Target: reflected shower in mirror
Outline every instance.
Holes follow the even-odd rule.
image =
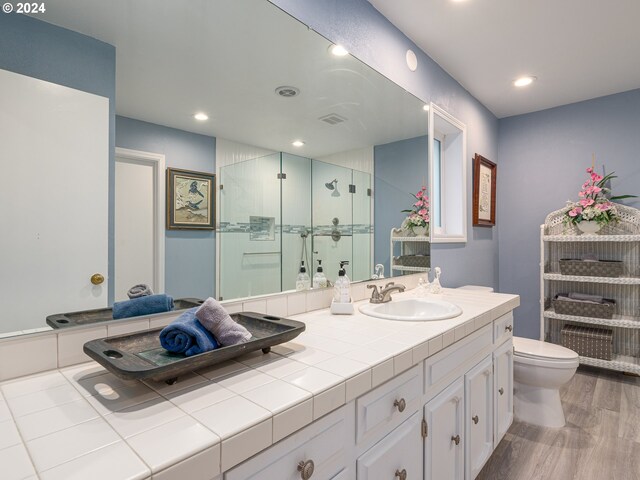
[[[192,0],[187,10],[179,1],[155,0],[153,9],[136,0],[59,0],[45,13],[29,16],[14,14],[0,16],[0,46],[15,45],[10,55],[0,56],[1,156],[7,177],[17,180],[0,192],[0,217],[7,219],[0,246],[0,301],[9,307],[0,320],[0,334],[14,334],[46,328],[47,315],[108,307],[125,295],[128,284],[147,283],[156,292],[179,298],[221,297],[227,299],[292,289],[302,257],[311,274],[321,259],[330,282],[336,278],[338,260],[349,260],[352,279],[370,279],[376,264],[389,265],[389,229],[400,225],[405,215],[400,212],[426,180],[428,116],[423,102],[350,55],[338,57],[329,53],[331,43],[266,0]],[[217,175],[213,194],[217,230],[166,229],[165,168]],[[90,279],[103,277],[96,285]]]

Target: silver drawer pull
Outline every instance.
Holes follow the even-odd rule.
[[[396,469],[395,476],[398,480],[406,480],[407,478],[407,473],[406,469],[402,469],[401,471]]]
[[[503,395],[504,394],[504,390],[501,386],[498,391],[500,395]]]
[[[476,415],[472,417],[472,420],[474,424],[478,424],[479,420],[479,419],[478,415]]]
[[[451,439],[455,444],[455,445],[459,445],[461,440],[459,435],[455,435],[457,436],[452,436]]]
[[[297,469],[300,473],[301,479],[304,480],[309,480],[312,476],[314,472],[314,463],[311,459],[306,461],[302,461],[298,464]]]
[[[505,331],[511,332],[513,331],[513,327],[512,325],[508,325],[505,327]]]
[[[406,402],[404,398],[402,398],[399,400],[396,399],[393,404],[398,410],[399,412],[403,412],[405,410],[406,406]]]

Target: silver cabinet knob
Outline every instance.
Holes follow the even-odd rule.
[[[300,461],[296,469],[300,472],[300,476],[302,480],[309,480],[312,476],[314,472],[314,467],[315,469],[314,463],[312,460]]]
[[[397,408],[399,412],[403,412],[405,410],[406,406],[406,402],[404,398],[399,399],[401,400],[395,400],[393,405]]]
[[[455,444],[455,445],[459,445],[461,439],[459,435],[455,435],[457,436],[452,436],[451,439]]]
[[[501,386],[498,391],[500,395],[503,395],[504,394],[504,390]]]
[[[403,470],[396,470],[395,475],[395,477],[399,480],[406,480],[407,478],[407,473],[406,469],[401,469]]]
[[[508,325],[505,327],[505,331],[511,332],[513,331],[513,327],[512,325]]]
[[[472,420],[474,424],[478,424],[479,420],[479,419],[478,415],[476,415],[472,417]]]

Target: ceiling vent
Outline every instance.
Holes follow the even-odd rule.
[[[345,122],[347,120],[346,118],[334,113],[320,117],[319,120],[320,120],[330,125],[334,125]]]
[[[299,95],[300,91],[298,88],[291,86],[280,86],[275,89],[275,93],[278,95],[282,97],[289,98]]]

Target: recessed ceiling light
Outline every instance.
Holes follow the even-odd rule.
[[[202,112],[201,112],[194,114],[194,118],[199,121],[205,121],[209,119],[208,115]]]
[[[343,46],[339,45],[335,44],[337,45],[330,45],[329,50],[333,55],[338,56],[345,56],[349,53],[348,52]]]
[[[292,145],[296,147],[301,147],[306,144],[304,142],[300,140],[296,140],[292,142]]]
[[[517,79],[513,82],[514,86],[518,87],[522,87],[530,85],[533,81],[537,80],[535,76],[524,76]]]

